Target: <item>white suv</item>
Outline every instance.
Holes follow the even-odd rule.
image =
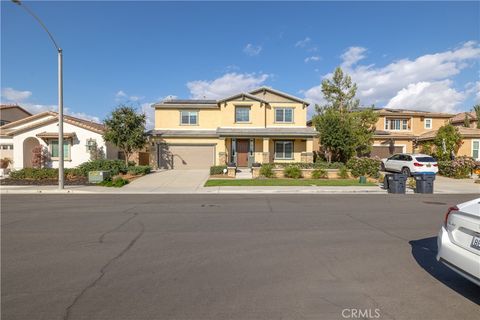
[[[383,159],[381,165],[383,171],[399,172],[407,176],[411,176],[412,174],[427,173],[432,173],[436,174],[438,171],[438,165],[436,160],[432,157],[428,155],[424,154],[395,154],[389,158]]]

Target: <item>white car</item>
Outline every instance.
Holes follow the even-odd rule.
[[[403,174],[407,176],[411,176],[412,174],[427,173],[432,173],[436,174],[438,171],[438,165],[436,160],[432,157],[428,155],[424,154],[405,154],[396,154],[388,158],[382,159],[382,164],[381,165],[383,171],[398,172]]]
[[[438,249],[437,260],[445,264],[445,265],[469,280],[480,286],[480,198],[463,203],[449,209],[445,217],[444,225],[441,228],[437,239]]]

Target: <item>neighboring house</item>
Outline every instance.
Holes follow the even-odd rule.
[[[0,128],[0,144],[4,145],[8,144],[13,146],[11,157],[14,169],[19,169],[32,166],[33,148],[40,146],[45,147],[48,152],[49,159],[47,166],[57,168],[58,164],[58,113],[49,111],[33,115],[10,123],[5,125]],[[116,159],[118,156],[118,149],[109,143],[105,143],[102,137],[104,125],[70,116],[64,115],[64,153],[65,159],[64,166],[67,168],[75,167],[84,162],[90,160],[91,150],[96,149],[101,151],[107,159]],[[7,156],[2,153],[1,157]]]
[[[418,144],[418,140],[422,135],[431,134],[447,123],[448,123],[453,114],[401,109],[379,109],[377,112],[379,117],[376,126],[376,130],[373,139],[373,144],[370,156],[377,156],[381,158],[387,157],[395,153],[412,153],[417,151]]]
[[[158,167],[172,169],[207,168],[213,165],[221,165],[234,162],[238,167],[249,167],[255,162],[262,163],[285,162],[313,162],[313,141],[317,134],[316,130],[307,126],[307,101],[267,87],[262,87],[252,91],[238,94],[218,100],[170,100],[154,104],[155,112],[155,129],[150,132],[154,155]]]
[[[28,117],[32,115],[32,114],[21,107],[17,105],[13,104],[9,105],[7,104],[3,104],[1,105],[0,106],[0,126]]]
[[[472,128],[477,128],[477,124],[478,120],[475,111],[470,111],[472,112],[464,112],[456,114],[455,116],[451,118],[450,122],[455,126],[459,126],[463,127],[465,122],[465,118],[467,117],[468,118],[470,123],[469,127]]]

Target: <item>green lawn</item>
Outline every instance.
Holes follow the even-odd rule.
[[[369,182],[365,184],[359,184],[358,179],[352,180],[354,179],[244,179],[210,179],[205,183],[205,187],[224,186],[375,186],[376,184]]]

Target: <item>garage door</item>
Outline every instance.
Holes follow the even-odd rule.
[[[403,147],[401,146],[395,146],[393,151],[395,152],[391,153],[390,151],[390,147],[388,146],[372,146],[372,150],[370,154],[371,157],[376,156],[380,158],[386,158],[391,156],[392,154],[401,153],[403,152]]]
[[[167,169],[206,169],[214,165],[214,146],[210,145],[195,146],[187,145],[163,145],[159,151],[159,167]]]

